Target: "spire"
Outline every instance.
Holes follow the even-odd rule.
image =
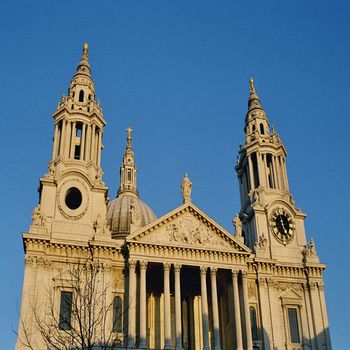
[[[89,47],[87,43],[84,43],[83,48],[82,55],[81,59],[77,68],[77,74],[81,74],[91,76],[91,69],[88,60],[88,49]]]
[[[260,103],[260,101],[256,93],[254,82],[253,78],[252,77],[249,79],[250,89],[250,94],[248,102],[248,112],[249,112],[254,109],[262,109]]]
[[[134,163],[134,153],[132,149],[132,140],[131,133],[133,130],[130,126],[126,129],[127,133],[127,143],[123,158],[123,162],[120,171],[120,187],[118,191],[118,197],[121,193],[125,193],[132,194],[138,196],[138,193],[136,185],[136,179],[137,169]]]

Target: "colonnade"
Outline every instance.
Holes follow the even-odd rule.
[[[94,124],[88,125],[82,122],[63,120],[55,125],[54,142],[52,158],[53,160],[60,155],[66,158],[75,159],[75,146],[80,145],[79,158],[81,160],[86,161],[93,160],[99,167],[101,159],[102,135],[102,130]],[[81,136],[78,144],[76,143],[77,123],[81,124]]]
[[[220,329],[217,284],[217,267],[200,266],[201,301],[202,319],[202,350],[221,350],[220,339]],[[145,261],[139,261],[140,280],[138,294],[136,288],[137,286],[136,267],[137,261],[131,259],[128,264],[129,272],[129,289],[128,312],[128,340],[127,344],[128,348],[132,348],[136,347],[136,315],[137,307],[139,307],[139,341],[138,348],[143,349],[148,348],[147,342],[146,321],[147,310],[146,303],[147,296],[146,293],[146,275],[148,263]],[[164,295],[164,349],[172,349],[171,330],[170,276],[171,267],[173,264],[174,270],[175,312],[175,350],[183,350],[182,337],[181,292],[181,281],[180,277],[182,265],[178,264],[163,263]],[[244,333],[242,328],[240,301],[238,282],[239,270],[232,270],[233,297],[234,303],[234,314],[236,337],[236,350],[243,350],[243,333],[246,334],[246,350],[252,350],[253,344],[252,340],[247,285],[247,273],[241,270],[245,327]],[[210,271],[210,278],[212,303],[212,310],[213,330],[212,335],[214,339],[212,343],[213,347],[209,344],[209,315],[207,285],[207,272]],[[137,303],[137,293],[139,296],[139,306]]]

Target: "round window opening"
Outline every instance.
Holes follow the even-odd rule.
[[[82,202],[82,195],[79,189],[75,187],[72,187],[67,190],[67,191],[65,199],[65,202],[68,208],[74,210],[79,208]]]

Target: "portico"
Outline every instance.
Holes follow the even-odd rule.
[[[191,350],[220,350],[236,348],[243,350],[243,338],[251,335],[250,322],[243,317],[241,311],[248,303],[246,271],[246,260],[249,256],[249,251],[237,240],[208,220],[202,212],[191,203],[186,203],[165,217],[161,218],[128,238],[127,243],[129,253],[128,268],[129,274],[128,325],[128,347],[133,348]],[[252,349],[251,337],[245,343],[244,349]]]

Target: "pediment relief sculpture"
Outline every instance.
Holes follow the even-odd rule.
[[[187,213],[161,226],[159,229],[149,233],[141,239],[140,236],[134,238],[137,239],[135,240],[148,242],[172,244],[182,246],[192,246],[210,248],[214,249],[217,248],[232,249],[232,245],[222,237],[221,237],[204,223],[194,217],[191,214]]]

